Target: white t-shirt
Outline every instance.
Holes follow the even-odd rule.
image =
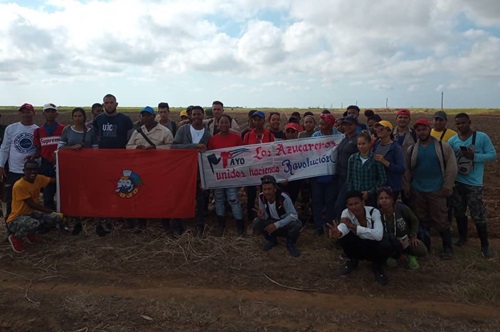
[[[35,124],[28,126],[21,124],[21,122],[16,122],[6,127],[5,135],[0,150],[0,167],[4,167],[7,159],[9,163],[9,171],[14,173],[23,174],[25,158],[32,155],[36,152],[36,148],[34,144],[34,130],[39,127]]]
[[[278,213],[276,207],[276,201],[273,203],[269,203],[268,201],[268,205],[270,216],[270,217],[276,220],[282,219],[281,218]]]
[[[192,138],[192,143],[195,144],[201,143],[200,142],[205,132],[205,128],[203,128],[199,130],[194,129],[192,125],[190,127],[190,131]]]

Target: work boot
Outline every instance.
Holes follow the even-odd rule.
[[[169,218],[163,218],[165,219],[161,219],[162,227],[166,235],[172,233],[172,229],[171,225],[170,220]]]
[[[481,242],[481,252],[483,257],[485,258],[489,258],[492,256],[490,251],[489,248],[488,233],[487,224],[485,223],[479,223],[481,224],[476,224],[476,228],[478,235],[479,238]]]
[[[468,229],[468,220],[467,216],[462,216],[464,217],[457,217],[456,219],[459,238],[455,243],[456,246],[461,247],[465,245],[467,241]]]
[[[440,232],[441,237],[442,239],[443,251],[440,256],[442,260],[448,260],[452,259],[453,255],[452,240],[451,231],[452,230],[448,229],[447,230]]]
[[[217,229],[216,227],[215,235],[216,237],[220,237],[223,236],[226,224],[226,217],[224,216],[217,216],[218,222]]]
[[[177,219],[173,219],[172,221],[173,233],[173,237],[178,239],[179,238],[181,237],[184,231],[184,228],[181,220]]]
[[[205,224],[196,224],[196,236],[202,238],[204,234],[205,228]]]
[[[430,254],[431,250],[431,240],[430,233],[429,229],[427,225],[423,223],[422,222],[419,226],[419,228],[417,234],[417,238],[424,243],[424,244],[427,248],[427,250]]]
[[[237,234],[240,236],[244,236],[245,234],[245,224],[244,220],[240,220],[236,219],[237,230]]]
[[[286,245],[289,252],[292,257],[298,257],[300,256],[300,252],[297,248],[295,244],[297,240],[297,238],[295,238],[287,237],[287,241]]]
[[[264,237],[265,237],[267,241],[262,248],[263,251],[268,251],[279,244],[275,236],[269,234],[265,234]]]

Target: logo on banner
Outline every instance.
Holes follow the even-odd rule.
[[[235,150],[225,151],[221,152],[218,157],[216,154],[207,155],[207,159],[211,168],[212,173],[215,173],[214,169],[214,165],[218,165],[222,160],[222,165],[224,169],[230,166],[239,166],[245,164],[245,158],[237,158],[237,156],[243,153],[251,151],[246,148],[240,148]]]
[[[143,183],[139,175],[131,170],[123,170],[120,178],[117,183],[117,188],[115,191],[120,197],[128,199],[133,197],[139,192],[139,188]]]

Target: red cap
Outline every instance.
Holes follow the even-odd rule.
[[[411,117],[411,114],[409,110],[407,109],[401,109],[397,111],[397,116],[403,115],[406,116]]]
[[[296,130],[294,131],[299,131],[299,125],[296,123],[291,122],[293,123],[288,123],[285,127],[285,132],[287,129],[291,129],[289,128]]]
[[[426,119],[421,118],[421,119],[416,120],[413,126],[413,127],[415,130],[418,125],[422,125],[426,126],[430,128],[430,124],[428,120]]]
[[[20,112],[22,109],[26,109],[34,113],[35,113],[34,107],[30,104],[28,103],[24,103],[19,109]]]

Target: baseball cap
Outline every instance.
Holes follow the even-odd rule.
[[[434,113],[434,118],[440,118],[446,121],[447,121],[447,113],[443,111],[438,111]]]
[[[34,113],[35,112],[34,108],[31,104],[27,103],[24,103],[19,109],[20,112],[23,108],[24,109],[28,110]]]
[[[48,104],[44,104],[43,109],[43,111],[49,110],[53,110],[58,111],[58,109],[56,105],[52,103],[46,103]]]
[[[180,117],[188,117],[188,114],[186,110],[182,110],[180,113]]]
[[[296,131],[299,131],[299,125],[296,123],[291,122],[289,123],[285,126],[285,132],[288,129],[292,129]]]
[[[421,118],[421,119],[416,120],[413,126],[413,127],[415,130],[417,126],[422,125],[429,127],[430,127],[430,124],[428,120],[426,119]]]
[[[358,124],[358,122],[356,118],[347,116],[342,119],[341,123],[350,123],[356,125]]]
[[[261,111],[255,111],[252,116],[253,117],[257,116],[265,119],[265,113]]]
[[[409,110],[407,109],[401,109],[397,111],[397,116],[403,115],[406,116],[411,117],[411,114]]]
[[[269,175],[266,175],[261,178],[261,184],[274,184],[272,185],[277,186],[277,184],[276,180],[273,176]]]
[[[391,122],[385,120],[381,120],[383,121],[380,121],[374,124],[374,126],[382,126],[388,128],[392,131],[393,130],[393,126]]]
[[[155,112],[153,108],[149,106],[147,106],[143,108],[140,112],[141,113],[148,113],[154,115],[155,115]]]

